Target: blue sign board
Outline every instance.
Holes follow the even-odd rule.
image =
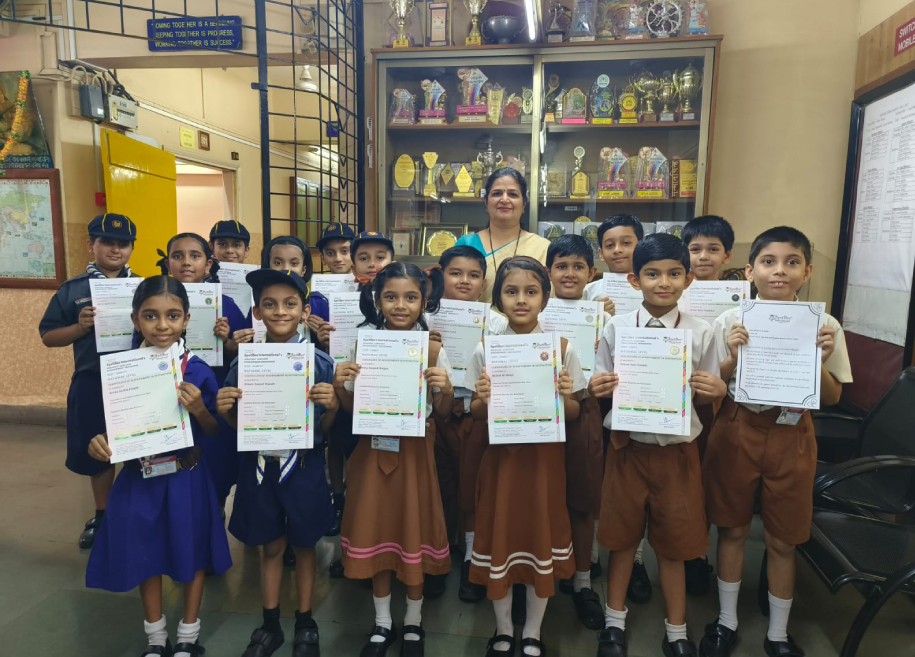
[[[242,24],[240,16],[214,16],[212,17],[195,17],[147,20],[147,26],[149,50],[155,52],[197,50],[236,50],[242,48]]]

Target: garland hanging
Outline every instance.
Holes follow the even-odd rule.
[[[0,163],[2,163],[5,159],[14,145],[20,142],[22,138],[21,132],[23,119],[27,108],[27,94],[30,77],[29,71],[22,71],[19,81],[18,94],[14,104],[16,108],[10,131],[5,144],[0,152]]]

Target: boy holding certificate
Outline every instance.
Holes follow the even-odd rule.
[[[39,326],[42,342],[47,347],[73,346],[75,368],[67,398],[67,469],[90,478],[96,509],[96,515],[86,523],[79,539],[79,547],[86,549],[92,547],[96,532],[104,515],[114,476],[114,468],[110,463],[95,461],[86,453],[92,437],[105,432],[100,364],[94,331],[95,309],[92,305],[90,279],[124,278],[132,276],[128,263],[137,236],[136,225],[128,217],[118,214],[104,214],[94,218],[88,225],[88,249],[93,258],[83,273],[65,282],[51,299]]]
[[[308,396],[315,405],[313,449],[241,453],[234,508],[229,523],[229,531],[245,545],[261,547],[263,625],[255,630],[243,655],[247,657],[269,656],[283,644],[284,638],[279,621],[279,603],[284,551],[288,542],[294,547],[298,601],[293,648],[293,657],[313,657],[319,654],[318,628],[310,613],[316,565],[315,545],[333,523],[333,512],[326,480],[322,434],[333,424],[339,404],[333,386],[334,363],[325,353],[314,350],[315,383]],[[310,314],[306,282],[296,272],[261,269],[248,274],[246,279],[253,289],[255,317],[264,322],[267,331],[265,341],[277,343],[305,342],[298,330],[299,323]],[[238,363],[236,359],[223,387],[217,395],[217,410],[231,426],[237,427],[237,402],[244,394],[238,387]]]
[[[644,230],[639,219],[632,215],[626,214],[618,214],[610,217],[604,221],[598,229],[599,255],[608,267],[609,273],[628,274],[632,271],[632,255],[636,244],[644,238]],[[612,315],[616,313],[614,303],[604,294],[604,283],[601,277],[585,286],[584,298],[588,300],[596,300],[604,302],[606,312]]]
[[[712,345],[711,327],[704,321],[679,311],[677,301],[691,281],[689,253],[683,241],[669,234],[654,234],[638,244],[634,251],[631,284],[643,293],[643,306],[634,312],[612,318],[599,342],[596,368],[589,385],[589,393],[597,397],[643,397],[627,404],[646,428],[645,432],[612,430],[611,421],[623,403],[615,398],[614,411],[605,418],[604,425],[611,429],[611,443],[606,456],[598,539],[611,552],[608,570],[608,591],[604,630],[599,633],[598,657],[622,657],[627,654],[625,601],[634,556],[644,534],[647,520],[649,542],[657,554],[661,583],[667,607],[666,632],[661,648],[665,657],[695,655],[696,647],[687,637],[684,561],[704,555],[708,540],[698,451],[694,441],[702,427],[693,407],[712,403],[725,395],[725,384],[718,376],[718,360]],[[673,346],[665,350],[666,357],[680,353],[682,362],[665,379],[648,371],[664,362],[663,354],[648,360],[640,343],[625,352],[618,348],[624,335],[638,337],[634,329],[643,329],[644,344],[657,341],[648,329],[662,329]],[[616,371],[634,360],[646,371],[647,380],[638,380],[635,372],[627,379]],[[689,403],[677,392],[688,383],[690,390]],[[682,410],[669,401],[665,391],[672,392]]]
[[[214,223],[209,234],[209,244],[215,259],[220,262],[244,263],[249,251],[250,239],[250,233],[244,225],[235,220],[224,220]]]
[[[334,274],[348,274],[352,272],[353,266],[353,261],[350,255],[352,241],[356,238],[350,225],[334,222],[326,227],[316,245],[321,255],[322,262],[327,271]]]
[[[812,518],[812,491],[816,467],[817,447],[810,413],[804,410],[734,402],[739,348],[752,343],[752,336],[740,322],[740,308],[723,313],[714,323],[717,353],[722,377],[728,381],[728,393],[711,433],[703,464],[708,520],[718,527],[718,582],[720,613],[717,621],[709,624],[699,647],[704,657],[727,657],[737,639],[737,601],[743,567],[745,542],[748,536],[757,489],[762,488],[761,509],[768,557],[769,603],[769,623],[764,648],[769,656],[789,657],[804,654],[786,631],[795,583],[795,546],[808,540]],[[794,228],[781,226],[764,231],[752,242],[746,277],[757,286],[759,301],[797,302],[797,292],[811,276],[811,244],[805,235]],[[815,343],[821,350],[820,403],[829,406],[839,402],[843,384],[853,381],[842,327],[834,318],[826,314]]]

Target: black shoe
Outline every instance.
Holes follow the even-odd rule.
[[[513,624],[523,626],[526,622],[526,595],[527,593],[526,586],[522,584],[515,584],[512,588],[512,604],[511,615]]]
[[[596,579],[600,577],[602,573],[602,567],[598,558],[598,561],[590,563],[590,576],[592,579]]]
[[[192,657],[200,657],[206,654],[206,649],[200,644],[199,639],[193,643],[186,642],[178,643],[174,648],[174,653],[179,653],[183,652],[187,653]]]
[[[559,579],[559,588],[560,592],[566,595],[573,595],[574,591],[573,579]]]
[[[514,655],[515,647],[515,641],[513,636],[503,635],[495,635],[489,640],[485,657],[511,657]],[[499,651],[494,648],[495,643],[505,642],[509,644],[508,650],[503,651]]]
[[[583,588],[572,596],[577,615],[583,626],[590,630],[601,630],[604,625],[604,610],[598,595],[592,590]]]
[[[317,626],[298,630],[295,634],[293,644],[293,657],[320,657],[319,635]]]
[[[329,567],[329,577],[338,579],[344,577],[344,567],[341,560],[339,559],[332,562]]]
[[[284,635],[282,631],[278,632],[271,632],[259,627],[253,633],[249,643],[241,657],[268,657],[283,645],[284,641]]]
[[[341,531],[342,515],[343,515],[345,498],[343,494],[333,495],[333,503],[334,521],[330,528],[325,532],[324,536],[331,537],[339,535]]]
[[[446,587],[446,579],[447,575],[443,574],[441,575],[425,575],[423,583],[423,594],[424,598],[433,599],[441,596],[445,593]]]
[[[546,650],[544,644],[539,640],[535,639],[531,637],[531,638],[522,639],[520,643],[521,653],[523,656],[528,654],[524,652],[524,648],[528,646],[539,649],[540,653],[539,652],[540,657],[546,657]]]
[[[700,657],[729,657],[732,649],[737,641],[737,631],[720,624],[716,621],[705,626],[705,634],[701,640],[699,646]]]
[[[86,522],[83,530],[80,535],[78,543],[81,549],[91,549],[94,543],[96,532],[100,524],[100,520],[94,517]]]
[[[394,643],[397,637],[397,631],[394,625],[389,629],[378,626],[375,626],[369,636],[378,635],[384,637],[384,642],[374,642],[368,641],[363,647],[360,653],[360,657],[384,657],[388,648]]]
[[[681,639],[670,643],[665,636],[662,642],[662,650],[664,657],[697,657],[696,647],[695,643],[687,639]]]
[[[145,652],[140,656],[143,657],[153,656],[162,657],[171,657],[173,653],[172,647],[168,638],[165,646],[148,646]]]
[[[294,567],[296,563],[296,556],[293,548],[291,544],[287,543],[283,555],[283,562],[286,567]]]
[[[424,641],[425,633],[421,626],[409,625],[405,625],[402,630],[402,635],[415,634],[419,636],[419,640],[402,640],[400,657],[424,657]]]
[[[616,627],[610,627],[599,632],[598,637],[599,643],[597,657],[627,657],[628,652],[625,631]]]
[[[486,587],[482,585],[471,583],[469,580],[469,574],[471,562],[468,560],[462,561],[460,586],[458,597],[462,602],[475,603],[484,599],[486,595]]]
[[[766,654],[770,657],[805,657],[805,652],[793,641],[792,636],[788,635],[788,641],[771,642],[767,637],[764,641],[764,647]]]
[[[706,557],[684,561],[686,584],[686,592],[691,595],[698,596],[703,596],[709,593],[710,587],[710,577],[713,571]]]
[[[627,590],[627,596],[629,600],[635,603],[642,604],[646,603],[652,598],[652,587],[645,566],[642,562],[636,561],[634,564],[629,584]]]

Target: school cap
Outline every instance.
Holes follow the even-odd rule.
[[[319,250],[323,249],[325,244],[331,241],[338,240],[343,240],[352,241],[356,237],[354,232],[349,225],[333,222],[326,227],[322,233],[321,238],[317,241],[316,246]]]
[[[105,213],[105,214],[97,216],[88,223],[88,236],[94,238],[100,238],[105,237],[113,239],[135,242],[137,235],[137,228],[135,223],[125,215],[112,213]]]
[[[308,287],[304,280],[296,273],[290,270],[257,269],[250,272],[246,275],[246,282],[254,289],[260,291],[270,285],[283,284],[296,288],[306,300],[309,295]]]
[[[241,239],[247,247],[250,242],[250,233],[244,225],[235,220],[224,220],[216,222],[211,229],[209,236],[210,243],[216,238]]]
[[[389,239],[385,237],[383,233],[374,231],[365,231],[360,233],[352,242],[350,252],[354,256],[360,245],[365,243],[376,242],[385,244],[390,251],[393,252],[393,242]]]

